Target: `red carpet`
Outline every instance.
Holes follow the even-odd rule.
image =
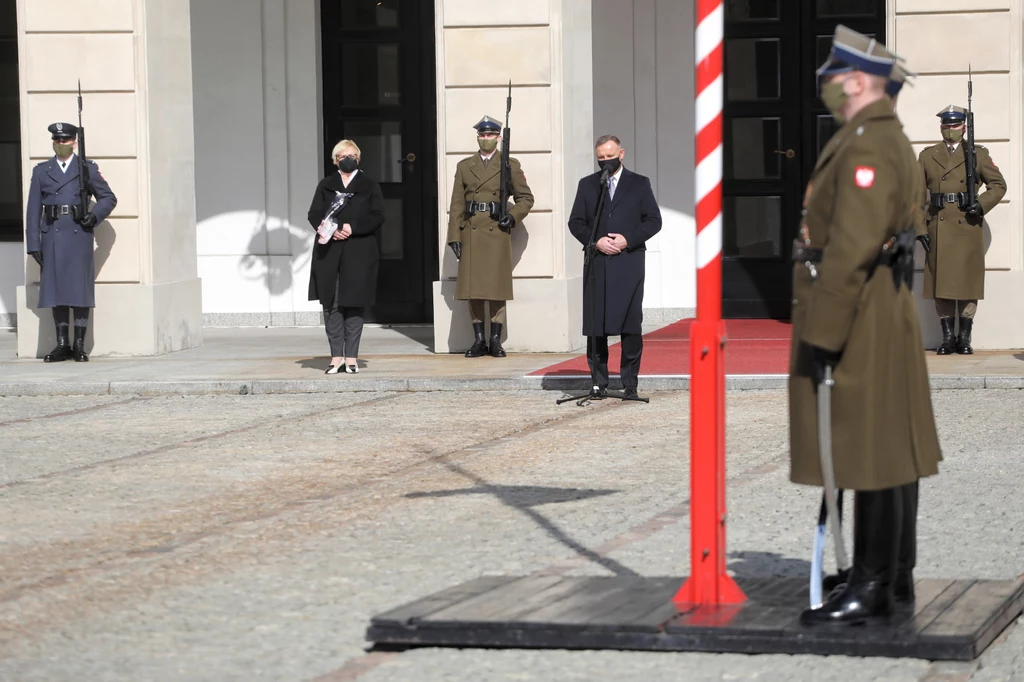
[[[728,340],[725,357],[726,375],[759,375],[786,374],[788,370],[790,339],[790,326],[788,322],[743,319],[726,321]],[[690,331],[691,320],[682,320],[644,336],[644,346],[640,376],[689,375]],[[586,356],[580,356],[534,372],[529,376],[570,376],[589,375]],[[619,344],[614,344],[609,351],[609,372],[617,375],[620,359]]]

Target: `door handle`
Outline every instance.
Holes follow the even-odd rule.
[[[416,155],[411,152],[404,157],[397,160],[397,163],[405,163],[403,162],[414,163],[416,160]]]
[[[795,153],[793,149],[781,150],[775,149],[774,153],[787,156],[785,158],[791,159],[795,157]]]

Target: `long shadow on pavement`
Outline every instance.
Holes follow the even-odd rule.
[[[810,572],[810,561],[786,557],[774,552],[755,552],[743,551],[729,554],[730,562],[727,567],[737,578],[794,577],[808,577]]]
[[[556,504],[613,494],[620,491],[607,489],[589,489],[496,485],[490,483],[481,477],[455,464],[445,462],[443,466],[475,483],[474,487],[450,490],[407,493],[405,498],[448,497],[460,495],[492,495],[503,504],[524,514],[551,536],[577,554],[604,567],[618,576],[640,576],[636,572],[607,557],[601,555],[585,546],[573,538],[549,519],[534,508],[546,504]]]

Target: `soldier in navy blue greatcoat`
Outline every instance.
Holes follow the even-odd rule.
[[[118,201],[94,162],[87,161],[89,170],[87,191],[97,199],[92,206],[82,206],[79,184],[79,160],[75,153],[78,128],[70,123],[54,123],[48,127],[52,137],[55,156],[35,166],[32,173],[26,213],[26,251],[39,263],[41,270],[38,308],[52,308],[57,335],[57,347],[43,358],[47,362],[57,362],[72,358],[79,362],[89,360],[85,350],[85,340],[90,308],[95,307],[94,289],[95,277],[93,228],[110,214]],[[73,309],[74,327],[74,346],[69,343],[69,308]]]

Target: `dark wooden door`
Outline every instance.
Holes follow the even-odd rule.
[[[798,231],[803,192],[819,152],[835,130],[834,122],[818,98],[814,72],[828,55],[837,23],[884,40],[885,0],[726,0],[723,192],[723,315],[732,318],[789,318],[791,301],[790,246]]]
[[[336,170],[331,163],[330,152],[337,140],[352,139],[361,149],[361,170],[381,184],[386,206],[386,221],[378,236],[381,256],[376,305],[367,311],[367,320],[390,323],[432,321],[431,283],[437,278],[437,201],[435,75],[434,70],[433,3],[416,0],[321,0],[321,8],[325,174]]]

